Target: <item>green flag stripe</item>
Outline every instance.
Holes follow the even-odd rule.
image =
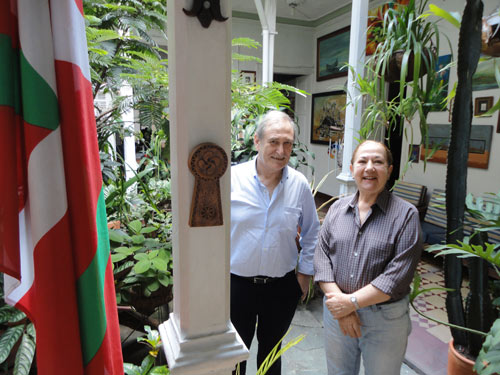
[[[54,130],[59,126],[58,101],[57,97],[52,89],[30,64],[26,59],[21,50],[20,58],[23,112],[23,118],[27,123],[49,129]]]
[[[19,81],[19,54],[17,49],[12,48],[12,45],[10,36],[4,34],[0,34],[0,105],[10,106],[15,108],[15,112],[19,113],[20,108]]]
[[[86,366],[94,356],[100,347],[106,331],[106,316],[104,296],[104,284],[105,272],[110,253],[109,246],[109,238],[107,228],[107,223],[103,190],[101,189],[97,205],[97,213],[96,217],[98,237],[97,251],[95,256],[91,263],[79,279],[77,283],[78,290],[80,325],[80,329],[82,337],[82,347],[83,361]]]

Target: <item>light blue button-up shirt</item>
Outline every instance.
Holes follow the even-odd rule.
[[[284,168],[281,181],[276,187],[271,198],[267,189],[259,180],[256,169],[256,159],[231,167],[231,273],[242,276],[259,276],[280,277],[294,269],[297,265],[298,252],[295,240],[299,225],[301,229],[300,244],[302,248],[299,258],[298,271],[304,274],[313,275],[313,258],[319,230],[319,222],[312,193],[306,178],[299,172],[288,166]]]

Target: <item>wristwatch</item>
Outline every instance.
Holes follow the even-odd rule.
[[[360,309],[360,307],[357,301],[357,298],[353,295],[351,295],[350,298],[351,301],[355,307],[356,310]]]

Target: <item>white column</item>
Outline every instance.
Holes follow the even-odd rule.
[[[182,8],[191,9],[193,2],[188,0],[167,1],[167,21],[169,60],[172,181],[174,292],[173,310],[168,321],[160,325],[160,333],[172,375],[182,374],[199,375],[204,374],[229,375],[235,364],[247,358],[248,351],[231,324],[229,315],[230,205],[230,167],[220,180],[224,225],[207,227],[190,227],[188,224],[195,177],[188,170],[188,158],[194,147],[201,143],[212,142],[223,148],[230,156],[230,115],[231,97],[230,90],[231,18],[224,22],[213,21],[208,28],[203,28],[197,18],[185,16]],[[222,16],[231,17],[231,0],[221,0]]]
[[[138,167],[136,159],[135,141],[135,137],[133,133],[135,132],[134,125],[134,114],[133,109],[129,109],[122,114],[121,118],[123,122],[123,126],[125,130],[128,130],[131,134],[124,137],[124,148],[125,170],[125,174],[126,180],[128,180],[133,177],[134,177]],[[120,89],[120,93],[122,96],[133,97],[133,92],[132,88],[129,84],[125,83]]]
[[[269,28],[268,56],[268,60],[267,62],[268,68],[268,72],[267,81],[264,83],[269,83],[273,81],[274,63],[274,46],[276,31],[276,0],[266,0],[265,12],[267,19],[267,24]]]
[[[344,136],[344,143],[342,165],[342,171],[336,178],[341,182],[338,194],[349,194],[355,191],[355,187],[354,180],[349,169],[352,154],[357,144],[355,137],[359,137],[359,131],[361,127],[362,107],[362,103],[360,99],[353,100],[359,96],[359,91],[356,85],[356,75],[364,76],[364,66],[366,42],[366,35],[368,11],[369,0],[353,0],[352,5],[352,10],[350,36],[349,64],[354,70],[354,74],[349,70],[348,77],[347,96],[349,104],[346,109],[346,120]]]
[[[274,47],[274,40],[276,33],[276,0],[265,0],[265,6],[262,5],[262,0],[254,0],[261,24],[263,40],[262,45],[263,55],[262,62],[263,66],[262,77],[262,84],[265,85],[268,83],[273,81]]]

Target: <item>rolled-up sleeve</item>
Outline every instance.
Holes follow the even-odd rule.
[[[394,300],[398,300],[406,295],[413,278],[415,270],[420,259],[423,246],[422,239],[421,230],[418,213],[416,209],[412,209],[400,231],[397,236],[397,240],[395,244],[394,256],[388,263],[382,273],[370,282],[373,286],[390,296]]]
[[[300,253],[298,268],[298,272],[308,275],[313,275],[313,261],[314,253],[318,238],[318,234],[320,227],[315,205],[314,198],[308,186],[302,191],[302,209],[301,218],[299,224],[301,228],[300,237],[300,244],[302,249]]]

